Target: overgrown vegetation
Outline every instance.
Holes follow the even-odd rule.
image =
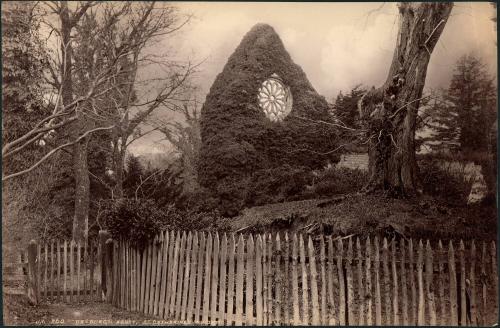
[[[333,202],[327,199],[315,199],[283,203],[269,204],[248,209],[231,221],[231,230],[236,231],[241,229],[245,232],[263,233],[270,231],[281,231],[290,233],[331,234],[335,236],[360,235],[358,236],[375,235],[392,238],[393,236],[416,239],[420,238],[435,240],[441,239],[445,242],[450,239],[479,240],[496,240],[497,226],[495,207],[486,207],[479,204],[468,206],[464,204],[460,206],[452,205],[445,200],[427,195],[421,195],[412,200],[400,199],[394,199],[381,193],[366,195],[348,195],[338,202]]]
[[[328,197],[342,194],[355,193],[361,191],[364,186],[367,182],[368,176],[367,172],[360,169],[330,167],[320,172],[314,178],[315,183],[305,194],[311,198],[316,197]]]
[[[485,65],[480,57],[469,54],[461,57],[455,64],[454,72],[449,87],[445,90],[440,90],[435,93],[434,98],[424,110],[425,125],[433,132],[425,140],[430,148],[439,153],[435,155],[446,159],[459,160],[465,162],[472,162],[481,166],[483,175],[487,186],[486,202],[494,203],[496,192],[496,177],[497,137],[498,129],[496,117],[497,113],[497,90],[493,79],[488,73]]]
[[[288,165],[283,165],[282,167],[259,171],[254,174],[249,184],[249,191],[247,196],[246,205],[248,207],[299,199],[306,187],[312,180],[312,175],[311,171],[303,167],[292,167]]]
[[[161,226],[161,222],[165,219],[164,213],[155,206],[154,201],[146,199],[124,199],[117,202],[112,202],[104,210],[102,215],[103,221],[102,225],[109,231],[114,238],[127,240],[135,247],[142,249],[147,242],[153,239],[158,232]]]
[[[269,175],[269,170],[283,171],[293,169],[317,169],[322,167],[329,161],[333,163],[338,161],[338,153],[332,151],[337,144],[336,130],[331,125],[314,123],[315,119],[331,123],[327,101],[314,90],[300,67],[293,63],[281,40],[272,27],[265,24],[258,24],[247,33],[213,84],[203,106],[201,114],[201,133],[202,143],[198,176],[201,185],[211,190],[220,200],[222,214],[235,215],[237,210],[247,203],[246,199],[252,191],[247,186],[259,185],[259,176]],[[257,92],[262,83],[273,74],[277,74],[290,89],[293,96],[293,105],[291,113],[281,122],[271,122],[265,116],[257,101]]]
[[[375,211],[362,197],[356,202],[353,197],[368,183],[368,171],[335,167],[343,151],[366,151],[367,143],[360,142],[364,129],[357,104],[366,90],[359,86],[339,95],[331,106],[313,89],[301,68],[293,62],[273,28],[260,23],[246,35],[214,83],[199,117],[197,103],[189,92],[191,85],[181,80],[190,74],[191,66],[164,78],[179,83],[177,91],[188,94],[182,102],[168,102],[168,109],[184,114],[184,122],[158,122],[154,125],[176,149],[167,160],[156,166],[145,165],[144,159],[126,152],[129,144],[149,131],[138,126],[153,109],[135,87],[127,88],[123,82],[135,82],[134,74],[140,66],[132,57],[123,58],[118,66],[132,68],[110,76],[117,79],[116,85],[108,85],[114,90],[91,99],[100,111],[92,112],[90,100],[81,105],[89,116],[82,124],[80,132],[107,123],[114,125],[113,129],[94,133],[85,140],[85,149],[75,150],[67,147],[38,169],[4,186],[4,217],[10,218],[9,227],[27,227],[43,240],[71,238],[76,202],[75,155],[82,150],[85,156],[82,175],[89,178],[88,197],[89,236],[96,236],[99,229],[108,228],[116,238],[126,238],[138,247],[162,229],[232,231],[231,219],[257,206],[321,199],[352,213],[339,216],[337,223],[356,214],[367,231],[377,222],[376,215],[385,215],[380,205]],[[493,200],[496,180],[496,126],[490,126],[493,121],[496,90],[479,59],[467,55],[459,61],[450,86],[435,103],[422,98],[418,104],[432,109],[426,112],[436,124],[433,138],[442,142],[433,148],[447,148],[447,152],[418,157],[420,185],[422,192],[414,201],[436,199],[445,213],[452,208],[472,211],[473,206],[465,208],[473,180],[472,176],[441,163],[445,161],[473,162],[481,166]],[[3,16],[5,46],[2,53],[8,62],[3,68],[5,94],[3,99],[5,128],[2,132],[4,140],[12,141],[28,131],[41,119],[53,112],[55,99],[43,102],[40,80],[47,74],[46,50],[37,32],[39,22],[32,12],[33,3],[17,4]],[[118,23],[108,36],[97,12],[98,8],[116,9],[119,20],[148,14],[151,4],[121,5],[95,3],[80,19],[72,32],[74,97],[84,95],[93,78],[88,74],[92,67],[103,71],[114,57],[112,42],[103,45],[94,41],[94,28],[99,27],[99,36],[108,41],[130,30]],[[258,88],[273,74],[277,74],[290,89],[293,96],[293,110],[282,122],[269,122],[255,99]],[[4,168],[15,171],[23,168],[57,145],[75,139],[73,124],[45,135],[35,143],[27,144],[21,160],[5,157]],[[284,227],[286,222],[306,220],[302,213],[289,213],[275,226]],[[160,8],[174,20],[162,22],[168,25],[181,18],[170,6]],[[100,49],[107,52],[95,68],[90,60]],[[490,216],[493,203],[474,206]],[[135,104],[141,115],[128,117],[128,109]],[[392,82],[395,89],[401,82],[400,72]],[[68,9],[88,9],[79,4]],[[402,118],[403,110],[390,114]],[[376,194],[385,200],[385,193]]]
[[[109,201],[105,204],[100,217],[100,221],[101,228],[107,229],[111,234],[113,238],[127,240],[132,246],[142,249],[147,242],[152,240],[159,232],[165,230],[188,231],[217,231],[221,232],[228,231],[227,220],[221,217],[217,211],[207,212],[200,212],[184,211],[179,209],[172,205],[162,208],[158,207],[154,199],[123,199],[115,202]]]
[[[461,165],[453,162],[446,162],[433,158],[429,158],[419,161],[420,178],[423,193],[429,195],[440,198],[446,201],[451,205],[462,205],[467,204],[468,198],[470,194],[474,180],[476,174],[465,171],[465,165]]]

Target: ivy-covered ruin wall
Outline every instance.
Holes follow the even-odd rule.
[[[301,68],[293,62],[276,32],[271,26],[264,24],[257,24],[247,33],[213,84],[201,110],[201,133],[202,143],[200,156],[199,175],[200,183],[224,198],[226,194],[231,202],[235,196],[239,199],[251,197],[246,186],[255,176],[262,175],[262,170],[271,170],[279,172],[281,168],[289,171],[320,168],[328,162],[333,163],[338,162],[338,155],[331,151],[336,147],[336,138],[335,129],[330,125],[312,122],[317,120],[330,121],[327,101],[315,91]],[[281,122],[271,122],[265,115],[258,101],[258,91],[263,82],[273,75],[277,74],[290,89],[293,99],[293,106],[289,115]]]

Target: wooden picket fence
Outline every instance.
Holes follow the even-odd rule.
[[[33,239],[28,248],[28,265],[29,269],[28,278],[28,295],[33,302],[37,303],[41,301],[65,302],[69,303],[101,299],[101,294],[100,290],[101,282],[101,276],[98,272],[99,265],[96,243],[90,240],[86,243],[76,243],[73,241],[53,241],[42,244],[37,244]]]
[[[344,238],[329,236],[311,236],[279,234],[249,235],[223,235],[221,239],[217,233],[164,231],[141,250],[134,248],[126,241],[107,241],[103,258],[105,270],[103,287],[108,301],[122,308],[143,313],[174,322],[220,325],[473,325],[488,325],[496,323],[498,313],[496,244],[483,242],[476,248],[476,242],[448,242],[445,250],[441,242],[434,246],[428,241],[373,239]]]

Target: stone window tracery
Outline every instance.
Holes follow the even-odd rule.
[[[273,74],[272,76],[263,82],[258,92],[258,98],[259,104],[266,116],[273,122],[281,121],[290,113],[292,106],[292,96],[290,90],[290,88],[285,85],[282,80],[277,74]]]

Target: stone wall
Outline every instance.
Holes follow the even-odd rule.
[[[367,153],[363,153],[361,154],[345,154],[341,155],[341,159],[337,165],[337,167],[344,167],[354,169],[368,170],[368,155]]]

